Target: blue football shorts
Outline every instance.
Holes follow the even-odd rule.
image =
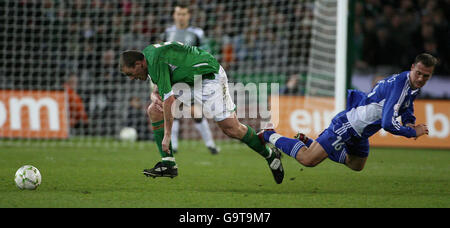
[[[324,149],[328,155],[331,160],[340,163],[345,164],[345,161],[347,154],[363,158],[368,157],[369,153],[369,140],[366,138],[361,138],[354,135],[355,133],[346,119],[347,118],[335,118],[332,122],[329,127],[322,132],[316,140]]]

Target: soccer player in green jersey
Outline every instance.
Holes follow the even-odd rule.
[[[166,42],[148,46],[142,52],[131,50],[123,52],[120,57],[120,71],[132,80],[140,80],[144,81],[150,78],[157,88],[153,93],[158,93],[163,101],[163,110],[157,109],[153,102],[146,111],[152,123],[156,143],[163,161],[157,163],[154,168],[144,170],[143,172],[146,176],[157,177],[174,177],[178,175],[178,169],[171,148],[171,132],[173,117],[171,108],[176,99],[173,87],[179,83],[183,83],[194,89],[194,96],[188,100],[180,100],[184,105],[188,106],[192,105],[192,100],[203,105],[203,115],[212,117],[225,134],[232,138],[238,139],[265,158],[268,163],[276,182],[280,184],[284,177],[284,172],[280,158],[282,154],[276,149],[271,149],[261,142],[254,129],[247,125],[242,124],[238,121],[235,111],[236,107],[229,93],[227,76],[224,70],[213,56],[205,51],[193,46],[184,45],[178,42]]]

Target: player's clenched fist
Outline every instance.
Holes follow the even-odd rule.
[[[416,133],[416,138],[414,139],[416,139],[421,136],[427,134],[428,136],[429,131],[427,126],[424,124],[419,124],[419,125],[412,127],[415,129]]]

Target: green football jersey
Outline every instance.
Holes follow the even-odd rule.
[[[184,45],[178,42],[166,42],[159,44],[154,44],[146,47],[143,51],[148,67],[148,73],[153,83],[157,85],[161,97],[164,101],[171,95],[173,94],[172,87],[175,83],[183,82],[193,87],[195,77],[212,73],[218,73],[220,65],[216,59],[209,53],[203,50],[193,46]]]

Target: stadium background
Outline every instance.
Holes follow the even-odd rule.
[[[173,23],[172,14],[174,1],[83,0],[69,1],[44,1],[21,0],[17,1],[1,1],[0,6],[1,13],[0,22],[1,26],[0,42],[1,54],[0,89],[4,91],[25,91],[29,90],[50,91],[64,91],[68,93],[70,119],[68,125],[71,137],[101,136],[116,137],[121,128],[128,125],[138,128],[143,140],[151,140],[152,136],[144,109],[149,105],[147,84],[128,80],[119,74],[117,67],[118,53],[128,49],[142,49],[149,44],[157,42],[165,28]],[[308,93],[307,76],[311,59],[310,53],[314,16],[314,0],[300,1],[279,0],[275,1],[245,1],[191,0],[192,10],[191,24],[203,28],[208,41],[204,47],[217,57],[226,70],[231,82],[270,82],[280,83],[281,95],[302,96]],[[450,76],[450,44],[449,19],[450,0],[433,1],[407,0],[402,1],[380,0],[355,1],[350,1],[348,56],[348,87],[368,91],[375,80],[387,75],[409,69],[413,57],[420,52],[430,52],[440,59],[441,64],[436,70],[434,78],[423,90],[421,98],[447,100],[442,108],[448,124],[448,107]],[[184,120],[181,129],[181,139],[199,139],[198,133],[192,130],[192,120]],[[226,139],[225,135],[212,123],[215,139]],[[259,119],[244,118],[243,122],[258,127]],[[2,137],[6,139],[16,137],[3,129]],[[330,4],[334,1],[323,1],[325,5]],[[6,126],[9,120],[4,120]]]
[[[172,22],[171,13],[174,0],[2,0],[0,7],[0,207],[121,207],[158,208],[145,214],[146,218],[164,220],[165,224],[178,222],[179,215],[187,213],[185,208],[206,208],[205,212],[260,208],[265,212],[273,212],[271,222],[294,222],[298,216],[287,216],[284,209],[280,214],[270,208],[331,207],[450,207],[450,149],[372,147],[369,159],[363,172],[355,172],[327,159],[315,168],[303,167],[286,155],[282,159],[286,177],[280,186],[275,183],[266,162],[244,145],[228,140],[215,141],[222,151],[216,156],[212,156],[199,138],[196,131],[191,131],[192,120],[183,121],[181,138],[180,149],[176,157],[180,175],[175,178],[145,178],[141,169],[152,167],[160,158],[149,131],[142,142],[124,144],[116,140],[121,127],[127,125],[138,126],[143,131],[148,130],[145,109],[149,101],[147,83],[133,82],[120,75],[117,68],[117,58],[120,51],[131,48],[141,48],[157,40],[164,28]],[[329,104],[334,88],[333,74],[335,66],[336,0],[261,0],[239,1],[213,0],[191,0],[193,7],[192,24],[203,28],[209,41],[206,47],[219,59],[233,82],[279,82],[282,99],[289,99],[281,111],[288,114],[281,119],[289,120],[295,112],[300,118],[295,122],[314,133],[325,126],[324,116],[330,116],[323,102],[310,102],[305,109],[296,103],[317,96]],[[420,122],[430,119],[438,134],[430,142],[439,145],[440,139],[448,144],[449,99],[449,0],[403,0],[399,1],[375,0],[351,1],[349,9],[348,72],[348,86],[367,91],[379,76],[409,69],[411,58],[416,54],[426,50],[438,56],[442,63],[433,78],[422,91],[416,112],[424,117]],[[26,163],[37,167],[42,175],[42,183],[36,191],[19,191],[12,179],[17,169]],[[421,142],[392,137],[387,142],[399,140],[411,147],[417,147]],[[40,213],[27,214],[28,220],[49,223]],[[59,118],[62,122],[52,122],[59,116],[50,116],[65,106],[58,111],[61,116],[71,113],[71,118]],[[259,119],[244,118],[243,122],[256,126]],[[216,139],[225,139],[220,131],[214,127],[213,132]],[[329,72],[332,76],[327,78],[313,72]],[[437,219],[421,215],[414,218],[425,218],[429,222]],[[310,81],[321,77],[323,84]],[[179,210],[164,210],[160,208],[184,208]],[[54,132],[59,127],[61,135]],[[231,208],[214,210],[210,208]]]

